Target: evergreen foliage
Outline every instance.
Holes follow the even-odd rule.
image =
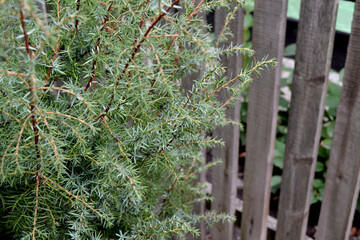
[[[197,174],[207,168],[200,150],[221,144],[221,140],[205,137],[204,133],[227,123],[225,111],[251,80],[251,75],[258,73],[260,69],[275,65],[273,60],[262,60],[254,63],[232,79],[223,78],[224,69],[218,61],[220,54],[252,54],[252,50],[239,46],[229,46],[225,50],[215,46],[217,40],[202,28],[210,28],[196,13],[212,11],[215,7],[226,6],[227,1],[201,1],[198,5],[192,0],[159,1],[155,0],[101,0],[47,0],[47,13],[40,10],[41,1],[19,0],[0,1],[0,224],[0,238],[23,239],[169,239],[174,235],[182,235],[188,232],[198,234],[195,224],[201,221],[211,222],[230,219],[227,215],[210,212],[202,216],[195,215],[192,211],[192,203],[209,198],[200,190],[205,186],[196,183]],[[188,73],[204,71],[202,78],[194,80],[192,91],[184,93],[180,82]],[[216,93],[223,89],[229,92],[230,100],[224,104],[216,101]],[[224,41],[229,35],[225,26],[220,40]]]

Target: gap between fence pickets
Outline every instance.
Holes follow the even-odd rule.
[[[295,66],[295,60],[291,58],[284,57],[282,61],[282,65],[289,69],[290,69],[294,70]],[[330,81],[340,86],[342,86],[342,82],[340,81],[340,77],[339,73],[335,72],[330,72],[329,75],[329,81]],[[289,87],[287,86],[283,86],[285,87],[281,87],[280,92],[281,90],[281,94],[289,103],[291,99],[291,91]],[[290,76],[291,72],[290,70],[282,70],[281,75],[281,77],[282,79],[287,78]]]
[[[267,228],[272,230],[275,231],[276,231],[277,225],[277,219],[271,216],[268,216],[267,223]],[[243,202],[241,199],[237,198],[235,202],[236,208],[235,206],[236,211],[243,212]],[[208,194],[211,195],[212,191],[212,185],[211,183],[206,181],[205,183],[207,187],[203,190]],[[236,184],[238,189],[243,189],[244,184],[242,179],[237,179],[237,183]],[[307,236],[306,235],[305,240],[313,240],[313,238]]]

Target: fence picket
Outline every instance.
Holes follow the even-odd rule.
[[[281,63],[272,71],[262,71],[259,79],[254,79],[250,86],[249,93],[249,99],[247,123],[246,154],[244,189],[244,210],[242,215],[241,234],[241,239],[248,240],[265,240],[267,231],[267,220],[269,208],[270,184],[272,170],[274,145],[279,97],[281,67]],[[255,0],[253,36],[253,47],[256,52],[255,57],[260,59],[267,55],[281,60],[283,55],[286,19],[287,0]]]
[[[301,10],[298,28],[296,48],[295,67],[292,88],[292,92],[288,130],[286,140],[286,144],[278,216],[278,226],[276,234],[276,240],[302,240],[306,233],[308,216],[311,195],[322,125],[329,72],[330,68],[333,46],[337,5],[337,0],[332,1],[314,0],[303,0],[301,3]]]
[[[319,229],[316,235],[316,239],[337,240],[348,239],[359,190],[360,174],[360,111],[360,63],[359,59],[360,53],[360,0],[356,0],[355,9],[345,67],[345,72],[338,110],[334,133],[334,137],[331,150],[329,165],[327,173],[319,224]]]
[[[238,155],[239,151],[239,127],[236,125],[229,125],[225,127],[216,129],[213,134],[225,142],[225,146],[213,149],[213,153],[214,159],[220,159],[224,162],[216,166],[212,172],[212,194],[214,198],[212,204],[212,208],[218,212],[225,212],[233,216],[235,213],[235,206],[237,186]],[[231,30],[234,36],[222,45],[227,46],[231,43],[235,45],[242,43],[243,10],[239,8],[236,13],[235,17],[230,21],[228,26]],[[228,240],[233,239],[233,232],[234,222],[227,222],[225,223],[218,223],[213,226],[211,230],[212,239]],[[221,59],[223,66],[227,67],[226,74],[230,79],[238,74],[241,69],[241,54],[230,56],[229,57],[223,56]],[[228,11],[223,8],[215,10],[215,35],[219,36],[223,28]],[[226,114],[228,118],[236,122],[240,121],[240,101],[235,104],[235,106],[226,110]],[[226,91],[220,91],[217,97],[219,101],[224,102],[228,99]]]

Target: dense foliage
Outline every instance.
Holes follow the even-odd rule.
[[[206,30],[208,26],[196,13],[212,11],[216,7],[228,5],[227,1],[196,1],[120,0],[115,1],[81,0],[46,0],[46,12],[42,1],[0,1],[0,238],[36,239],[168,239],[175,234],[182,235],[188,232],[197,235],[196,223],[200,221],[210,222],[230,219],[225,215],[210,212],[202,216],[194,215],[192,203],[209,198],[200,190],[203,186],[196,183],[197,174],[208,167],[204,162],[200,149],[213,146],[222,142],[205,136],[205,132],[227,123],[224,111],[238,96],[254,74],[264,67],[275,65],[272,60],[255,62],[232,79],[227,79],[222,75],[225,70],[218,61],[220,54],[253,54],[250,49],[231,45],[224,49],[216,46],[219,41],[225,41],[230,35],[225,25],[222,36],[214,39]],[[189,73],[203,71],[202,77],[194,80],[192,90],[183,92],[180,81]],[[220,90],[229,92],[230,100],[224,103],[216,101],[216,95]]]

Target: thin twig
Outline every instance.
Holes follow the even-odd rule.
[[[106,220],[108,220],[105,216],[95,209],[88,203],[82,199],[78,196],[74,194],[67,190],[57,183],[49,178],[43,175],[42,177],[46,180],[50,182],[55,185],[55,186],[63,191],[67,194],[80,201],[81,202],[90,209],[94,212],[96,213],[102,218]],[[48,186],[49,184],[45,182]]]
[[[81,123],[86,125],[91,128],[93,128],[93,126],[92,126],[88,123],[83,120],[80,119],[70,115],[61,113],[53,112],[45,112],[45,114],[50,114],[57,115],[70,118],[80,122]]]
[[[128,61],[123,70],[123,73],[125,73],[132,59],[134,59],[135,55],[138,51],[140,48],[142,44],[148,36],[150,32],[154,27],[166,14],[168,12],[172,9],[174,5],[176,5],[179,1],[180,0],[176,0],[164,11],[166,12],[162,12],[151,24],[145,33],[142,40],[138,43],[134,49],[132,54]]]
[[[37,125],[37,122],[35,114],[36,91],[36,80],[34,74],[32,74],[29,78],[29,83],[28,83],[30,95],[30,103],[31,113],[29,116],[31,115],[32,119],[32,123],[34,134],[34,140],[37,150],[37,158],[40,158],[39,147],[39,137]],[[20,1],[19,2],[20,20],[23,31],[24,37],[25,38],[26,50],[29,56],[30,60],[33,58],[33,54],[30,50],[30,43],[29,41],[25,23],[25,17],[22,11],[22,4],[25,4]]]
[[[85,98],[83,98],[77,94],[67,89],[56,87],[42,87],[37,89],[44,90],[55,90],[65,92],[69,94],[74,96],[84,103],[89,111],[92,112],[92,109],[91,109],[89,104],[83,99]]]
[[[19,1],[19,5],[20,19],[21,25],[22,27],[25,40],[25,44],[26,50],[30,58],[31,60],[32,58],[32,54],[30,49],[30,45],[28,35],[26,30],[25,17],[22,10],[22,6],[21,1]]]
[[[142,44],[148,36],[151,31],[160,20],[177,4],[180,0],[174,0],[170,6],[163,12],[157,16],[155,20],[152,22],[143,36],[142,40],[135,46],[132,53],[122,72],[123,74],[126,73],[130,63],[134,59],[136,54],[139,50]],[[111,97],[110,101],[107,107],[106,108],[105,113],[100,116],[100,118],[102,118],[106,116],[109,111],[115,96],[114,92]],[[118,86],[119,82],[118,80],[115,85],[115,87]],[[138,41],[135,41],[135,45],[137,42]],[[120,76],[118,79],[119,80]]]
[[[2,176],[3,176],[4,179],[5,177],[4,172],[5,158],[7,154],[8,151],[13,143],[16,139],[16,135],[14,138],[6,148],[5,151],[1,157],[2,158],[1,163],[1,168],[0,166]]]
[[[45,124],[49,132],[50,137],[51,141],[52,144],[54,149],[53,148],[55,156],[60,167],[61,164],[60,157],[59,158],[58,148],[56,144],[53,136],[51,132],[51,130],[46,118],[43,113],[42,113],[38,107],[36,107],[36,108],[41,116],[42,116],[43,120],[43,121]]]
[[[25,129],[27,122],[32,115],[33,114],[29,114],[22,125],[21,129],[20,130],[18,140],[17,138],[17,143],[15,151],[15,158],[17,166],[19,167],[18,156],[19,158],[18,154],[20,143],[24,129]]]
[[[60,40],[60,36],[58,36],[57,41],[57,43],[55,49],[54,55],[50,66],[47,73],[45,81],[45,84],[47,84],[50,77],[50,75],[53,65],[54,62],[58,53],[59,46]]]
[[[76,18],[75,23],[75,36],[78,30],[78,26],[79,22],[78,18]],[[77,2],[76,11],[79,12],[80,6],[80,0],[77,0]]]
[[[264,65],[275,62],[273,60],[269,60],[267,61],[261,62],[258,64],[257,64],[252,68],[248,71],[241,74],[237,76],[213,91],[208,97],[206,97],[204,101],[206,101],[212,96],[216,93],[220,91],[222,89],[238,79],[239,79],[256,71],[256,70]],[[247,80],[245,83],[249,81],[251,80]]]
[[[141,19],[139,27],[139,29],[141,29],[144,22],[144,18],[145,12],[144,12]],[[145,7],[146,9],[146,7],[149,3],[149,0],[147,0]]]
[[[188,17],[186,21],[184,22],[187,23],[189,21],[192,16],[198,12],[197,9],[198,11],[198,9],[204,1],[205,0],[201,0],[200,2],[193,11]],[[177,38],[179,36],[174,36],[167,49],[167,50],[164,55],[168,55],[167,54],[170,48],[174,42]]]
[[[84,92],[86,92],[90,86],[93,81],[95,80],[97,63],[96,59],[93,60],[92,69],[92,73],[88,82],[84,90]],[[113,2],[111,2],[110,5],[107,10],[107,14],[102,24],[102,29],[101,27],[100,32],[99,34],[104,30],[108,20],[111,8],[112,8]],[[95,50],[95,55],[97,55],[99,51],[100,43],[100,36],[99,36],[96,43]]]
[[[9,75],[20,76],[24,77],[28,77],[28,75],[26,74],[21,73],[17,73],[13,72],[0,69],[0,72],[4,72]],[[0,76],[4,76],[2,75],[0,75]]]
[[[226,17],[225,22],[222,29],[215,46],[215,48],[218,48],[219,45],[222,37],[224,35],[226,28],[230,22],[231,19],[235,14],[238,9],[239,6],[236,6],[233,10],[233,11],[229,13]]]
[[[39,198],[39,184],[41,180],[39,175],[38,174],[34,175],[36,176],[36,193],[35,204],[34,219],[33,226],[34,224],[32,235],[33,233],[32,240],[35,240],[36,225],[37,219],[38,208]]]

